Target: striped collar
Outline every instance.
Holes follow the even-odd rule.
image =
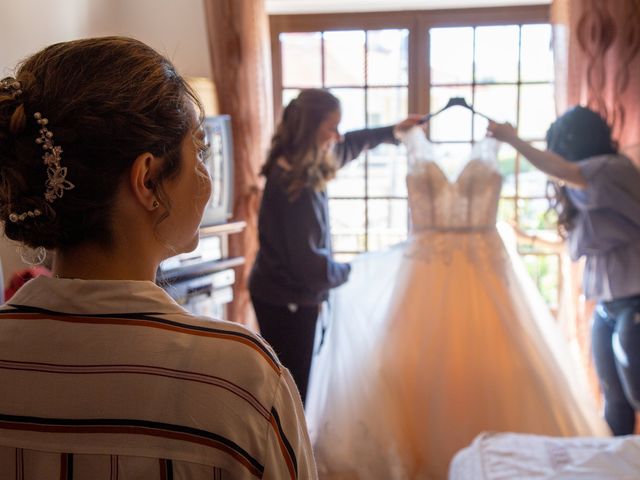
[[[180,306],[162,289],[152,282],[148,281],[108,280],[91,280],[52,278],[41,276],[26,282],[6,304],[11,305],[35,306],[49,310],[70,313],[81,313],[90,314],[98,312],[121,313],[135,312],[153,314],[178,314],[189,315],[187,311]]]

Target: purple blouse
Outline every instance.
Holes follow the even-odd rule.
[[[640,172],[627,157],[620,155],[604,155],[580,161],[579,167],[587,182],[587,187],[583,189],[567,188],[569,198],[578,211],[574,221],[574,227],[569,236],[569,246],[571,258],[575,261],[582,256],[586,256],[586,261],[583,281],[585,294],[589,298],[606,301],[640,294]]]

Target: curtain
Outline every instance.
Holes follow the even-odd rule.
[[[562,113],[569,106],[577,104],[588,106],[602,114],[613,127],[614,134],[622,151],[627,152],[640,166],[640,76],[640,0],[617,0],[610,2],[599,0],[554,0],[551,9],[551,20],[554,26],[554,52],[556,63],[556,100],[558,112]]]
[[[556,73],[556,105],[559,115],[571,106],[578,104],[590,107],[604,116],[613,128],[614,137],[618,140],[620,150],[629,155],[640,167],[640,0],[618,0],[607,2],[600,0],[553,0],[551,8],[551,20],[553,27],[553,44]],[[583,362],[587,368],[594,392],[598,392],[597,379],[590,355],[590,321],[594,306],[593,302],[585,301],[581,288],[582,263],[572,265],[570,276],[564,283],[571,286],[567,301],[575,303],[565,310],[572,315],[563,321],[576,324],[571,328],[579,345]]]
[[[253,329],[257,328],[247,289],[247,278],[258,248],[257,225],[257,214],[260,200],[261,184],[258,171],[262,165],[272,130],[273,115],[268,20],[263,0],[204,0],[213,76],[220,114],[230,114],[232,121],[234,156],[234,220],[246,221],[246,228],[242,233],[230,235],[230,256],[245,256],[245,264],[236,271],[237,276],[234,291],[234,299],[230,309],[229,319],[246,325]]]

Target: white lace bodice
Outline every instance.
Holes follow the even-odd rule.
[[[412,171],[407,177],[407,182],[413,234],[431,230],[479,230],[495,226],[502,178],[494,166],[484,160],[474,159],[467,163],[455,181],[451,182],[437,163],[432,161],[424,161],[413,167]]]

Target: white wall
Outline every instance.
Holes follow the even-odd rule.
[[[203,0],[112,0],[108,3],[117,11],[117,23],[110,25],[111,33],[132,36],[150,45],[171,59],[181,74],[186,76],[211,77],[211,70],[204,12]],[[92,23],[96,25],[99,19],[92,18]]]
[[[128,35],[142,40],[170,58],[182,75],[190,77],[211,77],[211,72],[203,4],[202,0],[4,0],[0,17],[0,78],[12,74],[17,63],[29,55],[49,44],[85,37],[111,35]],[[25,267],[16,251],[16,245],[0,235],[0,252],[5,280],[13,271]]]
[[[88,4],[87,0],[22,0],[18,2],[4,2],[2,16],[0,16],[0,75],[5,76],[12,72],[15,64],[29,54],[51,43],[73,39],[83,35]]]
[[[211,72],[203,4],[202,0],[20,0],[5,2],[0,20],[0,74],[6,75],[19,60],[49,44],[81,37],[111,35],[127,35],[140,39],[168,56],[184,76],[211,77]]]

